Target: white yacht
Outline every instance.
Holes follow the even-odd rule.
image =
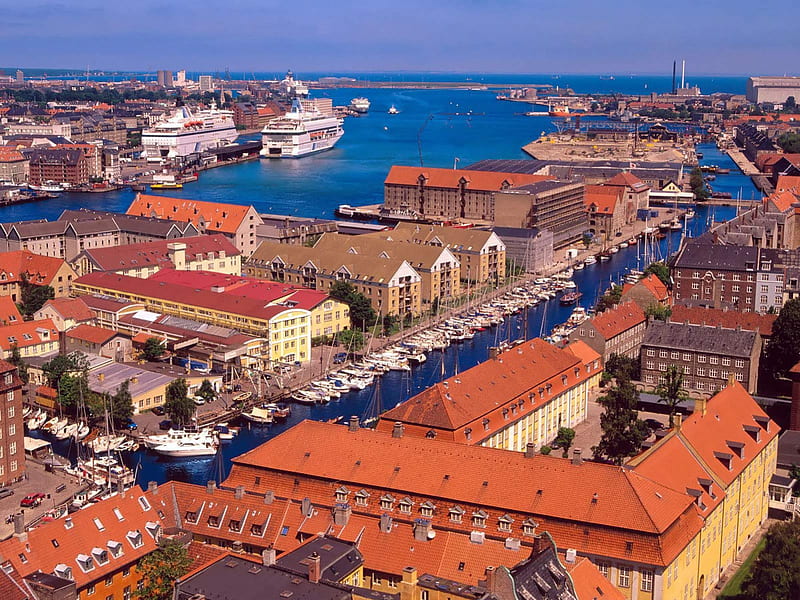
[[[232,111],[218,110],[213,102],[210,109],[193,112],[186,106],[178,107],[175,113],[165,120],[142,132],[142,143],[147,162],[162,162],[168,159],[185,157],[197,153],[233,143],[238,136]]]
[[[391,105],[387,112],[391,115],[394,115],[399,113],[399,110],[393,105]]]
[[[333,148],[345,132],[342,127],[343,119],[333,116],[327,116],[316,110],[305,110],[299,101],[294,99],[291,110],[282,117],[274,119],[267,124],[262,131],[262,145],[261,156],[271,158],[280,158],[284,157],[297,158]]]
[[[248,421],[258,424],[271,424],[274,420],[273,411],[266,407],[260,407],[256,406],[247,411],[242,412],[241,416]]]
[[[209,456],[216,454],[218,446],[218,441],[212,437],[208,437],[204,439],[187,439],[171,442],[156,446],[152,450],[159,454],[170,457],[186,457]]]
[[[358,97],[352,99],[350,103],[350,108],[358,113],[368,113],[371,103],[367,98],[363,97]]]
[[[189,431],[178,429],[170,429],[164,434],[156,434],[143,437],[142,441],[147,449],[155,449],[166,444],[174,444],[187,441],[204,443],[215,440],[213,432],[209,430]]]

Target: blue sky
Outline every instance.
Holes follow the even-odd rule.
[[[296,71],[443,71],[519,73],[650,73],[671,71],[672,60],[685,58],[693,74],[780,74],[797,72],[800,45],[791,1],[713,0],[670,0],[658,3],[647,0],[547,0],[328,0],[321,2],[258,0],[122,0],[28,0],[24,2],[0,1],[0,64],[38,68],[80,68],[130,70],[179,69],[213,71],[279,71],[291,66]]]

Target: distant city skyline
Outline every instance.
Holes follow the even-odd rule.
[[[650,74],[671,72],[672,61],[685,59],[691,75],[797,74],[797,45],[793,19],[783,18],[789,6],[783,1],[767,0],[756,6],[742,1],[701,3],[677,0],[656,9],[648,3],[626,0],[601,5],[583,0],[574,0],[567,5],[516,0],[459,0],[387,2],[291,3],[273,1],[231,0],[222,4],[199,0],[190,6],[147,0],[125,4],[86,0],[70,4],[55,0],[35,0],[30,3],[4,7],[0,28],[0,62],[31,68],[151,71],[166,69],[208,72],[270,72],[290,67],[299,72],[413,72],[621,74]]]

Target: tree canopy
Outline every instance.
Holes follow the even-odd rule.
[[[54,388],[58,387],[58,383],[66,373],[80,373],[85,372],[88,368],[88,361],[85,355],[80,352],[76,351],[67,355],[63,354],[58,354],[42,366],[43,373],[47,379],[49,386]]]
[[[134,413],[134,409],[129,388],[130,381],[126,379],[119,387],[115,393],[109,399],[109,414],[115,427],[123,426],[127,424]]]
[[[663,262],[652,262],[644,271],[644,275],[653,274],[661,280],[663,284],[669,286],[671,282],[669,267]]]
[[[180,378],[171,382],[166,389],[166,396],[164,408],[174,422],[180,426],[189,422],[193,416],[195,411],[195,406],[193,400],[188,397],[188,386],[185,379]]]
[[[683,386],[684,377],[680,368],[675,365],[670,365],[663,374],[661,382],[657,385],[656,392],[659,402],[665,404],[669,410],[669,427],[672,428],[674,424],[674,416],[678,405],[690,397]]]
[[[569,454],[569,450],[575,437],[575,432],[573,429],[566,427],[559,427],[555,441],[555,442],[562,451],[562,457],[567,458]]]
[[[614,307],[620,302],[623,290],[622,286],[614,284],[611,289],[598,299],[595,310],[599,313]]]
[[[599,443],[591,449],[595,457],[606,460],[621,466],[625,458],[635,455],[641,450],[642,443],[649,436],[650,432],[646,424],[638,418],[638,413],[636,409],[639,398],[639,392],[627,378],[621,376],[605,395],[598,398],[598,402],[604,409],[600,419],[602,434]]]
[[[50,286],[44,285],[36,285],[29,282],[27,277],[23,276],[20,289],[20,301],[18,305],[21,313],[25,316],[31,316],[44,305],[46,301],[55,297],[54,289]]]
[[[753,568],[743,586],[743,598],[750,600],[800,600],[800,520],[773,523],[766,534],[765,545],[755,561]]]
[[[706,185],[702,172],[699,167],[695,167],[692,171],[690,177],[690,186],[697,200],[705,200],[709,198],[710,194]]]
[[[201,386],[198,390],[197,395],[203,398],[208,402],[213,401],[217,395],[212,383],[207,379],[205,379],[201,382]]]
[[[138,566],[138,571],[144,581],[142,587],[136,591],[136,598],[142,600],[168,600],[172,599],[174,582],[187,573],[191,565],[192,560],[184,546],[175,540],[169,540],[162,543],[158,549],[141,559]]]
[[[605,366],[605,370],[612,378],[631,380],[638,380],[640,375],[640,365],[638,360],[624,355],[612,353],[606,362]]]
[[[27,384],[29,380],[29,376],[27,368],[27,365],[22,358],[17,344],[11,344],[11,354],[8,360],[8,362],[17,367],[18,373],[20,378],[24,384]]]
[[[155,361],[163,355],[165,351],[165,346],[163,342],[157,338],[151,337],[146,340],[142,350],[142,357],[148,361]]]
[[[800,152],[800,133],[796,132],[787,132],[778,137],[777,142],[778,144],[785,153],[795,154]]]
[[[785,303],[773,325],[772,335],[767,347],[765,366],[774,376],[782,376],[800,360],[800,299],[792,299]]]
[[[330,296],[343,302],[349,306],[351,322],[358,328],[368,327],[374,324],[376,320],[376,312],[372,307],[371,300],[356,290],[352,284],[346,281],[335,281],[328,292]]]

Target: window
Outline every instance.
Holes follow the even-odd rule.
[[[90,585],[86,590],[86,594],[89,595],[93,595],[95,592],[95,587],[94,585]]]
[[[659,353],[659,357],[662,358],[667,358],[668,354],[667,350],[660,350]]]
[[[649,369],[654,369],[654,361],[646,361],[646,368]]]
[[[717,365],[719,361],[718,357],[714,356],[710,356],[709,359],[709,364],[716,365]]]
[[[618,587],[623,588],[630,588],[630,577],[631,571],[629,567],[620,566],[618,569]]]
[[[682,356],[682,360],[685,361],[690,361],[691,359],[691,355],[688,353],[683,353]]]
[[[472,515],[472,520],[473,526],[478,527],[485,527],[487,515],[484,511],[480,510]]]
[[[653,592],[654,576],[653,571],[645,570],[641,571],[640,587],[642,591],[647,592]]]
[[[647,356],[650,357],[654,357],[655,355],[655,350],[653,349],[648,349],[647,352]]]
[[[677,360],[679,357],[679,352],[675,351],[672,351],[670,355],[670,358],[673,360]]]
[[[369,493],[363,489],[356,493],[355,498],[355,502],[357,506],[367,506],[368,503]]]
[[[464,511],[460,506],[455,506],[449,510],[449,517],[451,522],[456,523],[461,523]]]
[[[697,356],[697,362],[700,363],[705,363],[706,361],[706,356],[701,354]]]
[[[113,576],[107,576],[105,580],[105,586],[107,587],[111,587],[109,586],[113,585]]]
[[[731,362],[731,359],[728,357],[723,357],[722,360],[722,366],[730,366]]]
[[[413,502],[408,498],[403,498],[399,503],[398,507],[400,512],[404,514],[410,514],[412,510]]]
[[[608,563],[601,562],[597,562],[596,566],[597,568],[604,577],[609,578],[610,568]]]

